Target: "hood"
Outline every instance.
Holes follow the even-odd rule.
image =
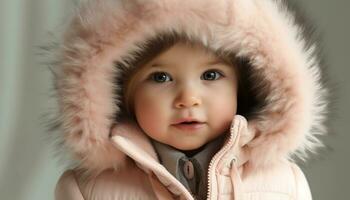
[[[60,129],[58,137],[61,141],[59,148],[67,150],[73,155],[80,168],[90,170],[101,170],[112,167],[117,168],[123,166],[125,156],[114,147],[110,139],[111,128],[123,124],[115,118],[121,111],[120,84],[114,79],[119,78],[122,70],[115,63],[124,63],[126,67],[137,53],[142,51],[146,41],[165,33],[181,34],[198,41],[212,50],[223,50],[234,53],[238,57],[248,59],[252,77],[258,77],[258,81],[252,82],[258,92],[257,96],[262,104],[255,112],[254,116],[248,119],[248,129],[255,137],[247,144],[250,154],[250,163],[255,166],[262,166],[281,158],[293,159],[298,157],[304,159],[321,144],[317,136],[325,133],[324,123],[326,107],[326,90],[321,82],[321,75],[316,45],[307,41],[303,35],[305,31],[302,25],[298,24],[286,1],[272,0],[189,0],[185,1],[171,0],[90,0],[81,4],[70,21],[55,52],[54,80],[58,102],[58,115],[56,119]]]

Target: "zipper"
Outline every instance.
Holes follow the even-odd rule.
[[[211,178],[213,173],[212,173],[214,162],[226,152],[236,139],[237,134],[234,134],[234,128],[235,124],[234,122],[231,124],[230,131],[229,142],[225,145],[224,146],[220,151],[215,154],[213,158],[212,158],[208,168],[208,180],[207,200],[209,200],[211,195],[212,189]],[[237,120],[233,120],[235,121]],[[237,122],[239,122],[238,120]],[[237,125],[239,125],[238,123]],[[213,178],[215,178],[214,176]],[[215,173],[214,174],[215,176]]]

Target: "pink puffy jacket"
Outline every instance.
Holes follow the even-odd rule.
[[[128,156],[127,167],[117,172],[113,170],[105,170],[95,177],[89,178],[87,182],[79,173],[72,170],[66,171],[59,180],[56,190],[56,199],[59,200],[126,199],[184,199],[191,200],[193,198],[187,189],[160,164],[156,154],[149,140],[140,129],[133,128],[137,125],[124,125],[123,127],[119,127],[112,132],[111,141],[116,148]],[[252,171],[247,165],[248,157],[244,147],[252,140],[252,136],[247,129],[247,122],[242,116],[236,115],[232,123],[231,130],[224,145],[221,149],[213,158],[209,166],[208,181],[208,199],[233,200],[253,200],[257,199],[266,200],[311,200],[311,194],[306,180],[302,172],[298,166],[285,160],[281,160],[262,169]]]
[[[119,80],[124,76],[123,72],[134,69],[132,64],[143,51],[148,41],[154,40],[161,34],[178,34],[193,39],[214,51],[226,51],[248,60],[250,67],[249,73],[258,103],[252,117],[234,116],[230,132],[223,147],[215,155],[211,161],[209,169],[208,199],[263,200],[310,200],[311,196],[308,184],[302,172],[294,162],[293,158],[305,159],[308,151],[314,151],[321,143],[316,136],[324,133],[323,125],[326,106],[326,91],[322,83],[316,45],[305,40],[303,26],[297,22],[286,1],[271,0],[121,0],[90,0],[83,3],[69,22],[62,38],[52,50],[56,93],[58,98],[58,114],[54,124],[60,130],[57,135],[59,148],[70,154],[72,161],[71,170],[67,170],[61,177],[56,188],[56,200],[127,199],[193,199],[190,193],[160,164],[148,138],[138,126],[132,122],[118,120],[121,113],[121,84]]]

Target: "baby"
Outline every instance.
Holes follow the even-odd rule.
[[[305,156],[305,150],[312,150],[319,143],[312,130],[323,121],[318,117],[326,107],[319,100],[324,91],[321,85],[316,59],[308,59],[314,49],[307,49],[303,41],[299,39],[298,25],[290,22],[289,13],[282,2],[269,0],[263,1],[246,0],[188,1],[180,4],[176,1],[168,0],[128,1],[110,0],[104,1],[92,0],[82,5],[66,32],[59,54],[59,67],[55,70],[60,112],[59,121],[63,131],[63,147],[71,151],[75,162],[61,177],[56,187],[55,198],[68,200],[85,199],[225,199],[245,200],[254,199],[290,199],[311,200],[311,193],[304,174],[291,158],[291,154]]]
[[[228,131],[237,109],[237,77],[236,68],[202,46],[183,43],[177,43],[141,67],[131,78],[126,87],[125,103],[128,107],[129,115],[134,117],[139,125],[146,134],[154,140],[154,144],[164,166],[178,179],[185,184],[190,191],[201,199],[206,199],[206,181],[208,164],[214,153],[220,148],[221,140],[214,140]],[[190,159],[186,156],[194,158]]]

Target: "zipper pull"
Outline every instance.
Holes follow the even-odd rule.
[[[233,165],[237,163],[238,161],[237,157],[235,155],[231,160],[229,166],[230,170],[233,166]]]

